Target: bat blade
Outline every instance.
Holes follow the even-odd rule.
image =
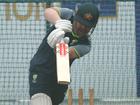
[[[69,51],[68,44],[64,43],[65,42],[61,42],[57,44],[56,45],[56,57],[57,71],[57,82],[60,84],[69,84],[70,82],[70,71],[69,56]]]

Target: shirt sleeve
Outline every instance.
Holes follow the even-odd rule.
[[[71,46],[72,49],[73,47],[77,56],[77,58],[79,58],[85,55],[90,52],[91,48],[91,45],[74,45],[76,46]]]
[[[66,8],[60,8],[60,15],[62,19],[69,19],[73,16],[74,12],[72,9]]]

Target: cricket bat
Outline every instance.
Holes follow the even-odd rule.
[[[70,82],[70,71],[69,56],[69,48],[68,43],[67,45],[64,41],[60,41],[62,42],[56,44],[56,63],[57,67],[56,65],[57,69],[57,80],[58,84],[69,84]]]

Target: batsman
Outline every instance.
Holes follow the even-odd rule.
[[[68,88],[68,84],[59,84],[57,81],[56,58],[56,54],[55,47],[56,49],[56,44],[63,40],[63,41],[69,45],[69,55],[70,67],[71,65],[75,59],[78,59],[86,54],[90,53],[91,46],[91,42],[90,37],[94,30],[98,21],[99,15],[99,11],[95,4],[88,2],[80,5],[74,10],[67,8],[50,7],[45,9],[45,19],[50,23],[51,23],[50,27],[48,30],[37,51],[30,61],[29,76],[29,90],[30,96],[31,102],[30,100],[30,105],[58,105],[64,100],[65,94]]]

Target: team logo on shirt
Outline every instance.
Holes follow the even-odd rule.
[[[34,83],[38,82],[37,81],[38,74],[37,76],[37,74],[33,74],[32,81]]]

